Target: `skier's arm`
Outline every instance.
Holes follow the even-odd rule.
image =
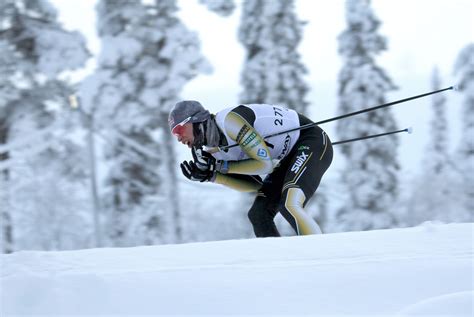
[[[253,124],[255,120],[255,115],[250,108],[243,106],[239,106],[228,113],[225,119],[225,129],[228,136],[238,144],[244,152],[248,155],[249,159],[244,160],[223,162],[224,168],[220,170],[225,173],[234,174],[257,175],[272,173],[274,167],[269,150],[262,136],[254,129]]]
[[[181,169],[185,177],[191,180],[204,182],[205,181],[209,181],[220,184],[239,191],[246,192],[254,192],[259,190],[263,182],[259,176],[232,174],[223,174],[219,173],[215,170],[216,164],[216,160],[210,153],[199,148],[192,147],[192,152],[193,160],[188,162],[184,161],[181,165]]]
[[[257,177],[249,175],[236,175],[238,174],[230,175],[226,175],[217,173],[214,183],[220,184],[233,189],[243,192],[255,192],[259,190],[262,184],[261,180]]]

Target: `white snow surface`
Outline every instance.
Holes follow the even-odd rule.
[[[237,315],[297,316],[301,315],[416,316],[473,316],[473,238],[474,224],[427,224],[411,228],[330,234],[310,236],[240,240],[128,248],[93,249],[76,251],[50,252],[24,251],[1,256],[1,305],[0,316],[25,314],[51,316],[64,315],[188,315],[210,316]]]

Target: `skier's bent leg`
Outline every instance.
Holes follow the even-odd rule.
[[[313,219],[305,212],[303,208],[306,198],[304,192],[299,188],[289,188],[284,191],[280,205],[279,210],[284,217],[290,224],[298,235],[322,234],[321,230],[319,226],[314,219]]]
[[[257,196],[251,208],[248,213],[249,220],[252,224],[256,237],[276,237],[280,236],[278,231],[274,222],[274,218],[277,213],[269,208],[269,202],[267,198],[263,196]]]

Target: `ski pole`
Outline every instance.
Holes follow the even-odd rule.
[[[337,120],[356,115],[387,107],[402,103],[427,96],[445,91],[455,89],[454,85],[446,88],[438,90],[433,91],[426,93],[410,97],[387,103],[383,104],[373,107],[364,109],[343,115],[338,116],[314,123],[312,124],[314,125],[321,124]]]
[[[441,89],[418,95],[398,100],[391,102],[368,108],[346,114],[334,117],[320,121],[304,125],[294,128],[290,129],[267,135],[263,137],[265,139],[299,130],[307,129],[322,124],[334,121],[364,113],[387,107],[402,103],[434,94],[443,92],[449,90],[457,90],[457,86],[451,86],[446,88]],[[234,145],[222,146],[218,148],[221,150],[226,150],[233,147],[238,146],[238,144],[232,144]]]
[[[388,132],[372,135],[345,140],[341,141],[333,142],[332,145],[336,145],[353,142],[356,141],[368,139],[375,138],[388,135],[404,132],[406,132],[410,134],[412,133],[412,128],[407,128],[403,129],[394,131]]]
[[[428,96],[434,94],[442,92],[448,90],[454,89],[454,85],[446,88],[414,96],[383,104],[373,107],[364,109],[350,113],[338,116],[320,121],[308,124],[295,128],[268,135],[264,137],[265,139],[271,137],[291,132],[298,130],[301,130],[313,127],[322,124],[334,121],[364,113],[402,103],[412,100]]]

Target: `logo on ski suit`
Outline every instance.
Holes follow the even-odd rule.
[[[259,149],[257,152],[257,154],[259,157],[266,158],[268,156],[267,151],[263,149]]]
[[[304,164],[307,159],[309,155],[302,152],[299,156],[298,154],[296,161],[291,168],[291,171],[295,173],[295,174],[298,173],[298,172],[303,164]]]
[[[279,156],[278,155],[277,159],[280,160],[284,157],[288,150],[291,139],[291,138],[288,134],[285,139],[283,149]]]

